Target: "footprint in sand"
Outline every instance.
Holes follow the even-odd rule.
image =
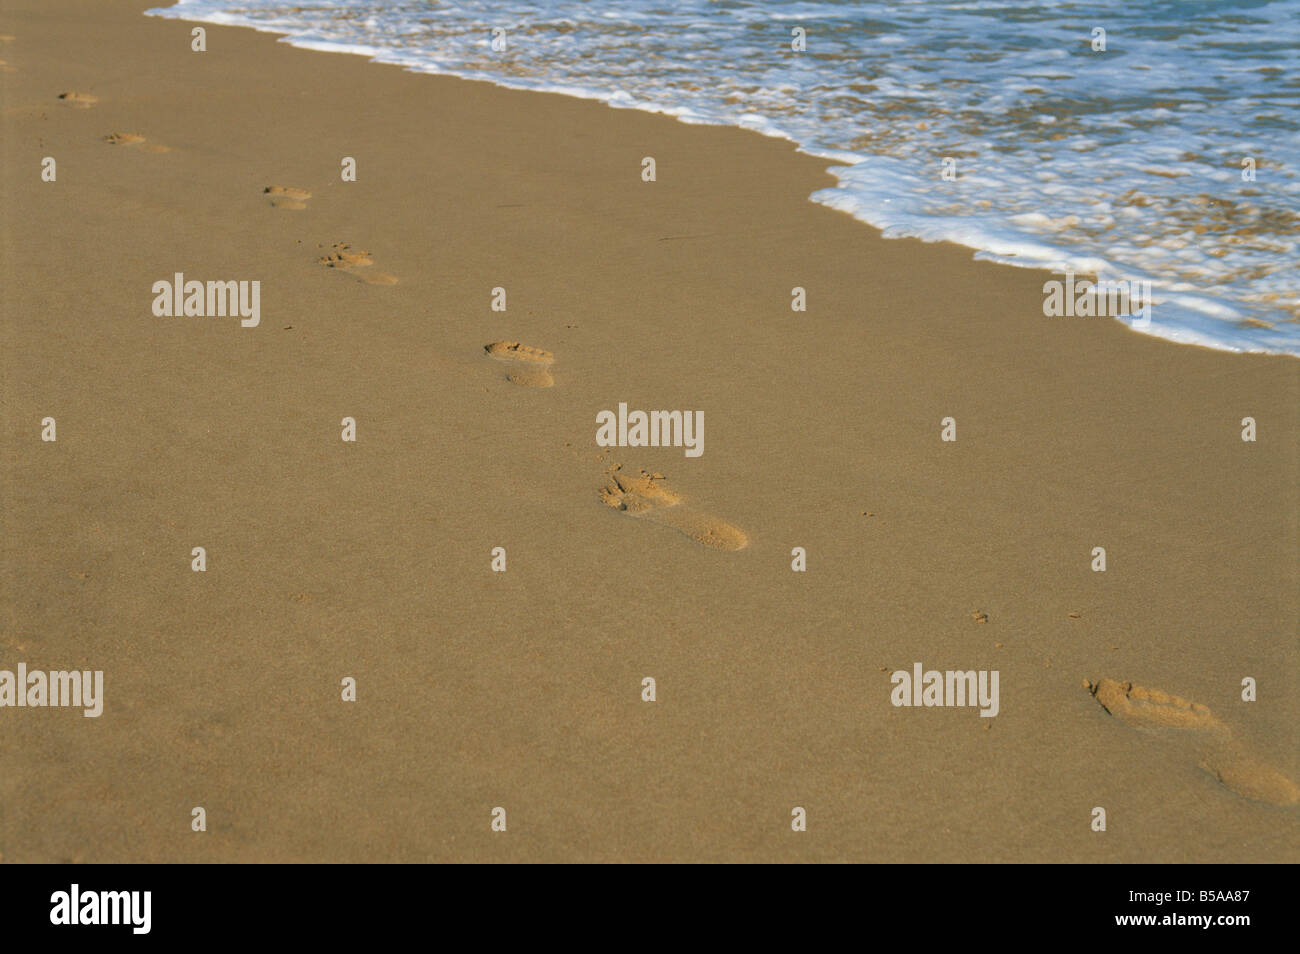
[[[1233,737],[1230,729],[1214,715],[1208,707],[1154,689],[1103,679],[1096,683],[1086,682],[1085,686],[1108,713],[1133,728],[1181,731],[1186,741],[1194,743],[1199,765],[1232,791],[1249,799],[1285,806],[1300,804],[1300,787],[1266,762],[1249,754]]]
[[[677,530],[694,541],[710,548],[729,551],[741,550],[748,545],[748,537],[742,530],[710,515],[682,506],[682,496],[668,489],[663,482],[663,475],[642,470],[636,475],[621,473],[621,465],[616,465],[607,472],[607,484],[600,492],[600,499],[607,505],[630,515],[645,519]]]
[[[103,137],[103,141],[111,145],[136,147],[143,151],[159,153],[170,151],[170,147],[156,144],[148,143],[145,137],[132,133],[115,133]]]
[[[356,270],[371,267],[374,263],[369,252],[354,250],[348,243],[333,243],[326,254],[317,259],[317,263],[326,267],[350,273],[359,281],[368,284],[394,284],[399,280],[391,274],[379,272],[356,272]]]
[[[93,106],[98,102],[98,98],[91,94],[82,93],[71,91],[66,91],[58,94],[58,99],[65,105],[75,108],[89,108]]]
[[[553,387],[554,380],[548,368],[554,361],[553,353],[544,350],[524,345],[516,341],[498,341],[484,346],[485,353],[498,360],[509,362],[515,366],[506,373],[506,379],[512,383],[523,386],[537,388]]]
[[[272,185],[264,188],[263,194],[269,196],[270,204],[277,208],[289,210],[303,210],[307,208],[306,200],[310,199],[312,194],[306,190],[289,186]]]

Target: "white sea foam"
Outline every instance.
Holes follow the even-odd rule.
[[[1150,280],[1157,305],[1145,333],[1222,349],[1300,354],[1300,294],[1295,277],[1300,228],[1300,86],[1300,0],[1245,1],[1101,0],[1084,6],[1058,0],[1015,5],[989,0],[905,0],[789,3],[626,0],[458,0],[183,0],[153,14],[281,32],[297,47],[355,53],[421,71],[490,80],[511,87],[551,91],[674,116],[685,122],[730,124],[794,140],[804,151],[846,164],[831,168],[839,183],[811,197],[882,229],[885,234],[964,243],[982,258],[1120,280]],[[1095,26],[1107,31],[1107,52],[1093,52],[1089,42]],[[1258,163],[1257,182],[1242,181],[1241,161],[1248,156]],[[807,30],[807,52],[791,51],[791,28]],[[956,181],[939,177],[944,157],[957,159]],[[506,30],[507,50],[491,49],[492,29]]]

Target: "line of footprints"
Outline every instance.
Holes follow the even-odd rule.
[[[1231,791],[1256,801],[1282,806],[1300,805],[1300,787],[1274,767],[1251,753],[1207,707],[1158,690],[1108,679],[1083,684],[1103,710],[1126,725],[1140,731],[1161,734]],[[683,504],[683,496],[668,487],[662,474],[641,470],[634,474],[615,464],[608,468],[598,498],[606,505],[625,514],[673,529],[708,548],[734,552],[748,547],[749,539],[743,530]],[[555,358],[551,352],[514,341],[495,341],[483,347],[486,357],[505,364],[504,380],[524,388],[545,389],[556,385],[551,371]],[[328,247],[320,246],[319,265],[349,275],[365,284],[392,285],[399,280],[389,273],[370,270],[375,263],[370,253],[336,242]],[[262,192],[272,207],[286,211],[307,211],[312,193],[293,186],[269,185]],[[153,152],[170,151],[136,133],[115,132],[103,137],[105,143]],[[99,103],[95,95],[67,90],[57,97],[68,108],[89,109]],[[507,831],[505,807],[491,809],[491,831]],[[808,814],[802,806],[792,809],[791,829],[805,832]],[[642,700],[657,702],[655,679],[646,677],[642,684]],[[192,830],[206,831],[206,810],[197,806],[192,813]],[[343,700],[356,701],[356,681],[350,677],[343,679]],[[1093,809],[1092,829],[1105,831],[1105,809]],[[987,622],[986,614],[975,614],[976,621]],[[206,554],[196,547],[204,566]],[[499,548],[503,570],[505,552]]]
[[[137,147],[140,151],[160,153],[170,151],[170,147],[150,142],[141,134],[130,132],[113,132],[102,137],[103,141],[111,145],[118,146]],[[92,94],[70,91],[66,91],[57,95],[60,103],[71,108],[86,109],[94,107],[100,100]]]

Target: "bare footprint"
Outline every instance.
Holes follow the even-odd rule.
[[[272,185],[264,188],[264,194],[269,196],[270,203],[273,207],[289,210],[302,210],[307,208],[306,201],[311,198],[311,193],[306,190],[289,186]]]
[[[75,108],[89,108],[93,106],[98,102],[98,98],[91,94],[82,93],[71,91],[66,91],[58,94],[58,99],[65,105]]]
[[[170,147],[152,143],[148,143],[145,137],[132,133],[113,133],[103,137],[103,141],[111,145],[132,146],[146,152],[160,153],[170,151]]]
[[[607,482],[600,492],[600,498],[606,505],[627,513],[677,530],[696,542],[713,549],[732,551],[744,549],[749,543],[747,535],[740,529],[715,517],[681,505],[683,498],[665,485],[663,475],[642,470],[636,475],[626,474],[621,471],[621,465],[616,465],[607,472]]]
[[[497,341],[485,346],[484,351],[495,359],[510,362],[516,366],[506,373],[506,379],[512,383],[527,387],[544,388],[553,386],[554,380],[548,368],[554,361],[553,353],[522,344],[516,341]]]
[[[1088,687],[1098,701],[1109,713],[1134,728],[1174,728],[1195,729],[1212,733],[1226,733],[1227,729],[1211,712],[1208,707],[1160,691],[1103,678],[1096,684]]]
[[[1197,747],[1198,765],[1231,790],[1244,797],[1277,805],[1300,805],[1300,787],[1268,763],[1252,755],[1234,739],[1230,729],[1205,706],[1158,690],[1107,679],[1084,684],[1106,711],[1127,725],[1139,729],[1182,730]]]
[[[398,283],[397,277],[388,273],[378,272],[367,272],[355,273],[356,269],[368,268],[374,264],[369,252],[354,249],[347,243],[333,243],[326,254],[317,259],[317,263],[330,268],[351,273],[357,280],[366,284],[376,284],[389,285]]]
[[[317,263],[327,267],[341,269],[348,269],[371,266],[373,262],[368,251],[355,250],[347,243],[332,243],[329,252],[317,259]]]

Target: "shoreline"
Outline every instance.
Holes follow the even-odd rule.
[[[350,44],[341,40],[306,40],[282,28],[261,25],[255,19],[233,24],[199,17],[150,14],[187,23],[247,29],[273,36],[279,42],[305,51],[338,53],[365,57],[366,61],[396,67],[420,75],[451,77],[469,82],[484,82],[502,89],[563,96],[595,103],[614,109],[631,109],[674,120],[685,125],[710,125],[750,132],[795,146],[796,153],[819,160],[835,181],[807,196],[808,201],[847,215],[882,235],[891,227],[855,210],[862,204],[831,170],[852,167],[855,161],[869,161],[883,157],[804,143],[787,131],[768,124],[704,117],[688,120],[669,107],[642,100],[633,105],[615,103],[609,95],[594,90],[533,85],[523,79],[420,66],[401,59],[397,50]],[[1187,346],[1234,354],[1257,354],[1300,359],[1300,352],[1278,343],[1247,346],[1214,339],[1225,332],[1212,321],[1206,329],[1189,328],[1188,321],[1232,306],[1207,293],[1192,291],[1192,297],[1201,301],[1201,306],[1173,305],[1175,317],[1172,326],[1167,317],[1151,320],[1151,273],[1140,268],[1118,283],[1124,286],[1141,284],[1146,290],[1147,309],[1140,323],[1131,324],[1123,319],[1134,317],[1130,311],[1088,316],[1110,318],[1136,333]],[[1053,251],[1064,258],[1053,266],[1034,260],[1016,261],[1015,245],[1037,245],[1044,237],[1022,234],[1009,241],[984,234],[984,244],[974,244],[947,233],[933,238],[919,234],[913,230],[890,236],[911,238],[929,244],[950,244],[968,250],[974,260],[1043,272],[1052,279],[1086,280],[1097,285],[1097,271],[1077,266],[1077,258],[1092,261],[1093,255],[1061,246]],[[1257,318],[1239,317],[1235,326],[1273,328],[1290,320],[1279,313],[1276,319],[1261,323]],[[1160,292],[1165,301],[1154,309],[1164,315],[1171,306],[1167,299],[1183,297],[1187,289]],[[921,230],[933,232],[935,222]]]
[[[1297,367],[1289,357],[1225,353],[1136,334],[1116,322],[1045,319],[1039,274],[975,260],[964,247],[892,238],[806,198],[833,179],[822,161],[760,134],[299,49],[247,28],[207,26],[207,53],[189,52],[189,22],[140,15],[151,3],[18,0],[4,15],[4,254],[2,668],[104,670],[103,715],[0,709],[0,856],[6,861],[1286,861],[1298,856],[1297,810],[1244,797],[1202,770],[1186,744],[1112,716],[1083,681],[1148,686],[1207,707],[1231,730],[1233,767],[1244,754],[1296,779],[1297,671]],[[618,407],[702,409],[706,452],[598,445],[596,413]],[[998,715],[891,706],[890,672],[1000,671]],[[260,282],[260,321],[154,315],[152,284],[173,277]],[[536,349],[531,363],[506,360],[484,348],[503,341]],[[744,532],[743,549],[712,548],[719,524]],[[791,806],[808,808],[808,831],[791,839]],[[507,836],[488,828],[494,806],[510,811]],[[1108,835],[1088,828],[1095,805],[1111,814]],[[1259,679],[1259,702],[1238,699],[1244,676]],[[58,159],[57,183],[39,179],[42,157]],[[209,831],[189,831],[190,808],[202,805]],[[340,701],[341,678],[357,679],[357,703]],[[56,99],[70,90],[96,98],[86,109]],[[657,182],[640,181],[644,155],[658,161]],[[57,418],[57,442],[39,440],[43,418]],[[807,312],[791,311],[793,287],[806,288]],[[1258,441],[1240,440],[1245,416],[1258,421]],[[792,548],[806,550],[807,572],[791,572]],[[657,679],[658,701],[642,702],[644,677]],[[340,180],[342,158],[356,159],[356,182]]]

